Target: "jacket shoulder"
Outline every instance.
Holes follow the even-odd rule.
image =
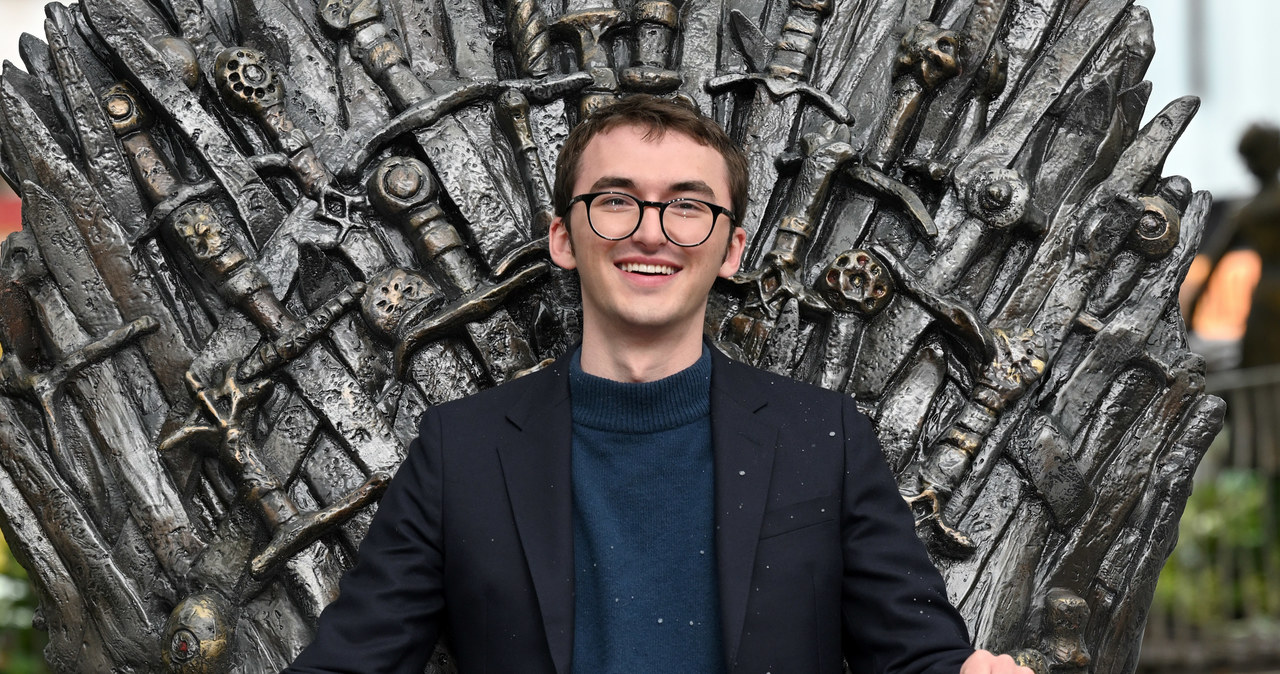
[[[853,404],[853,398],[849,395],[754,367],[732,359],[722,353],[715,363],[713,374],[713,386],[718,386],[727,392],[736,393],[744,400],[755,398],[771,407],[786,409],[802,406],[811,407],[815,405],[839,407],[845,403]]]

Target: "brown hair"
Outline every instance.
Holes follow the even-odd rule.
[[[678,132],[718,151],[726,162],[731,194],[731,207],[736,219],[744,215],[747,203],[748,171],[745,155],[718,123],[702,114],[692,105],[680,99],[666,99],[646,94],[634,94],[595,111],[571,131],[561,150],[557,160],[553,196],[555,211],[562,217],[566,216],[582,154],[593,137],[620,126],[633,125],[646,129],[645,139],[657,139],[669,132]]]

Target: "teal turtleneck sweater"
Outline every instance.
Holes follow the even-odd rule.
[[[579,354],[573,357],[570,379],[573,429],[572,462],[575,606],[573,669],[575,674],[724,672],[718,604],[717,576],[714,549],[714,488],[710,417],[710,355],[705,346],[702,356],[692,367],[657,382],[621,383],[587,374],[581,370]]]

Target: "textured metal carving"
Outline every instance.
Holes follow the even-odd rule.
[[[414,0],[90,0],[47,8],[46,41],[23,39],[25,71],[7,67],[0,82],[0,173],[24,198],[24,229],[0,244],[0,500],[5,536],[36,582],[55,671],[259,672],[282,668],[308,640],[425,408],[514,378],[564,352],[578,337],[575,278],[549,265],[544,237],[553,216],[550,177],[558,146],[582,114],[634,91],[683,97],[721,121],[746,148],[752,171],[745,270],[714,290],[706,331],[739,359],[852,394],[877,423],[887,458],[979,646],[1012,653],[1041,672],[1132,672],[1149,602],[1199,459],[1221,424],[1223,402],[1203,393],[1202,359],[1188,352],[1176,292],[1198,245],[1210,197],[1159,169],[1198,104],[1179,98],[1139,128],[1151,87],[1140,79],[1154,50],[1147,12],[1127,0],[731,0],[437,2]]]

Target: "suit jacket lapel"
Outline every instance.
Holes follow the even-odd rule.
[[[502,470],[516,525],[541,612],[550,652],[558,673],[567,674],[572,651],[573,605],[572,485],[570,475],[572,431],[567,375],[569,361],[565,356],[554,363],[547,372],[528,375],[542,379],[507,415],[515,430],[498,449]]]
[[[758,382],[750,380],[750,370],[713,349],[711,409],[715,481],[716,544],[722,627],[727,664],[733,668],[744,626],[757,545],[768,494],[778,429],[758,418],[756,414],[767,405],[768,400]]]

